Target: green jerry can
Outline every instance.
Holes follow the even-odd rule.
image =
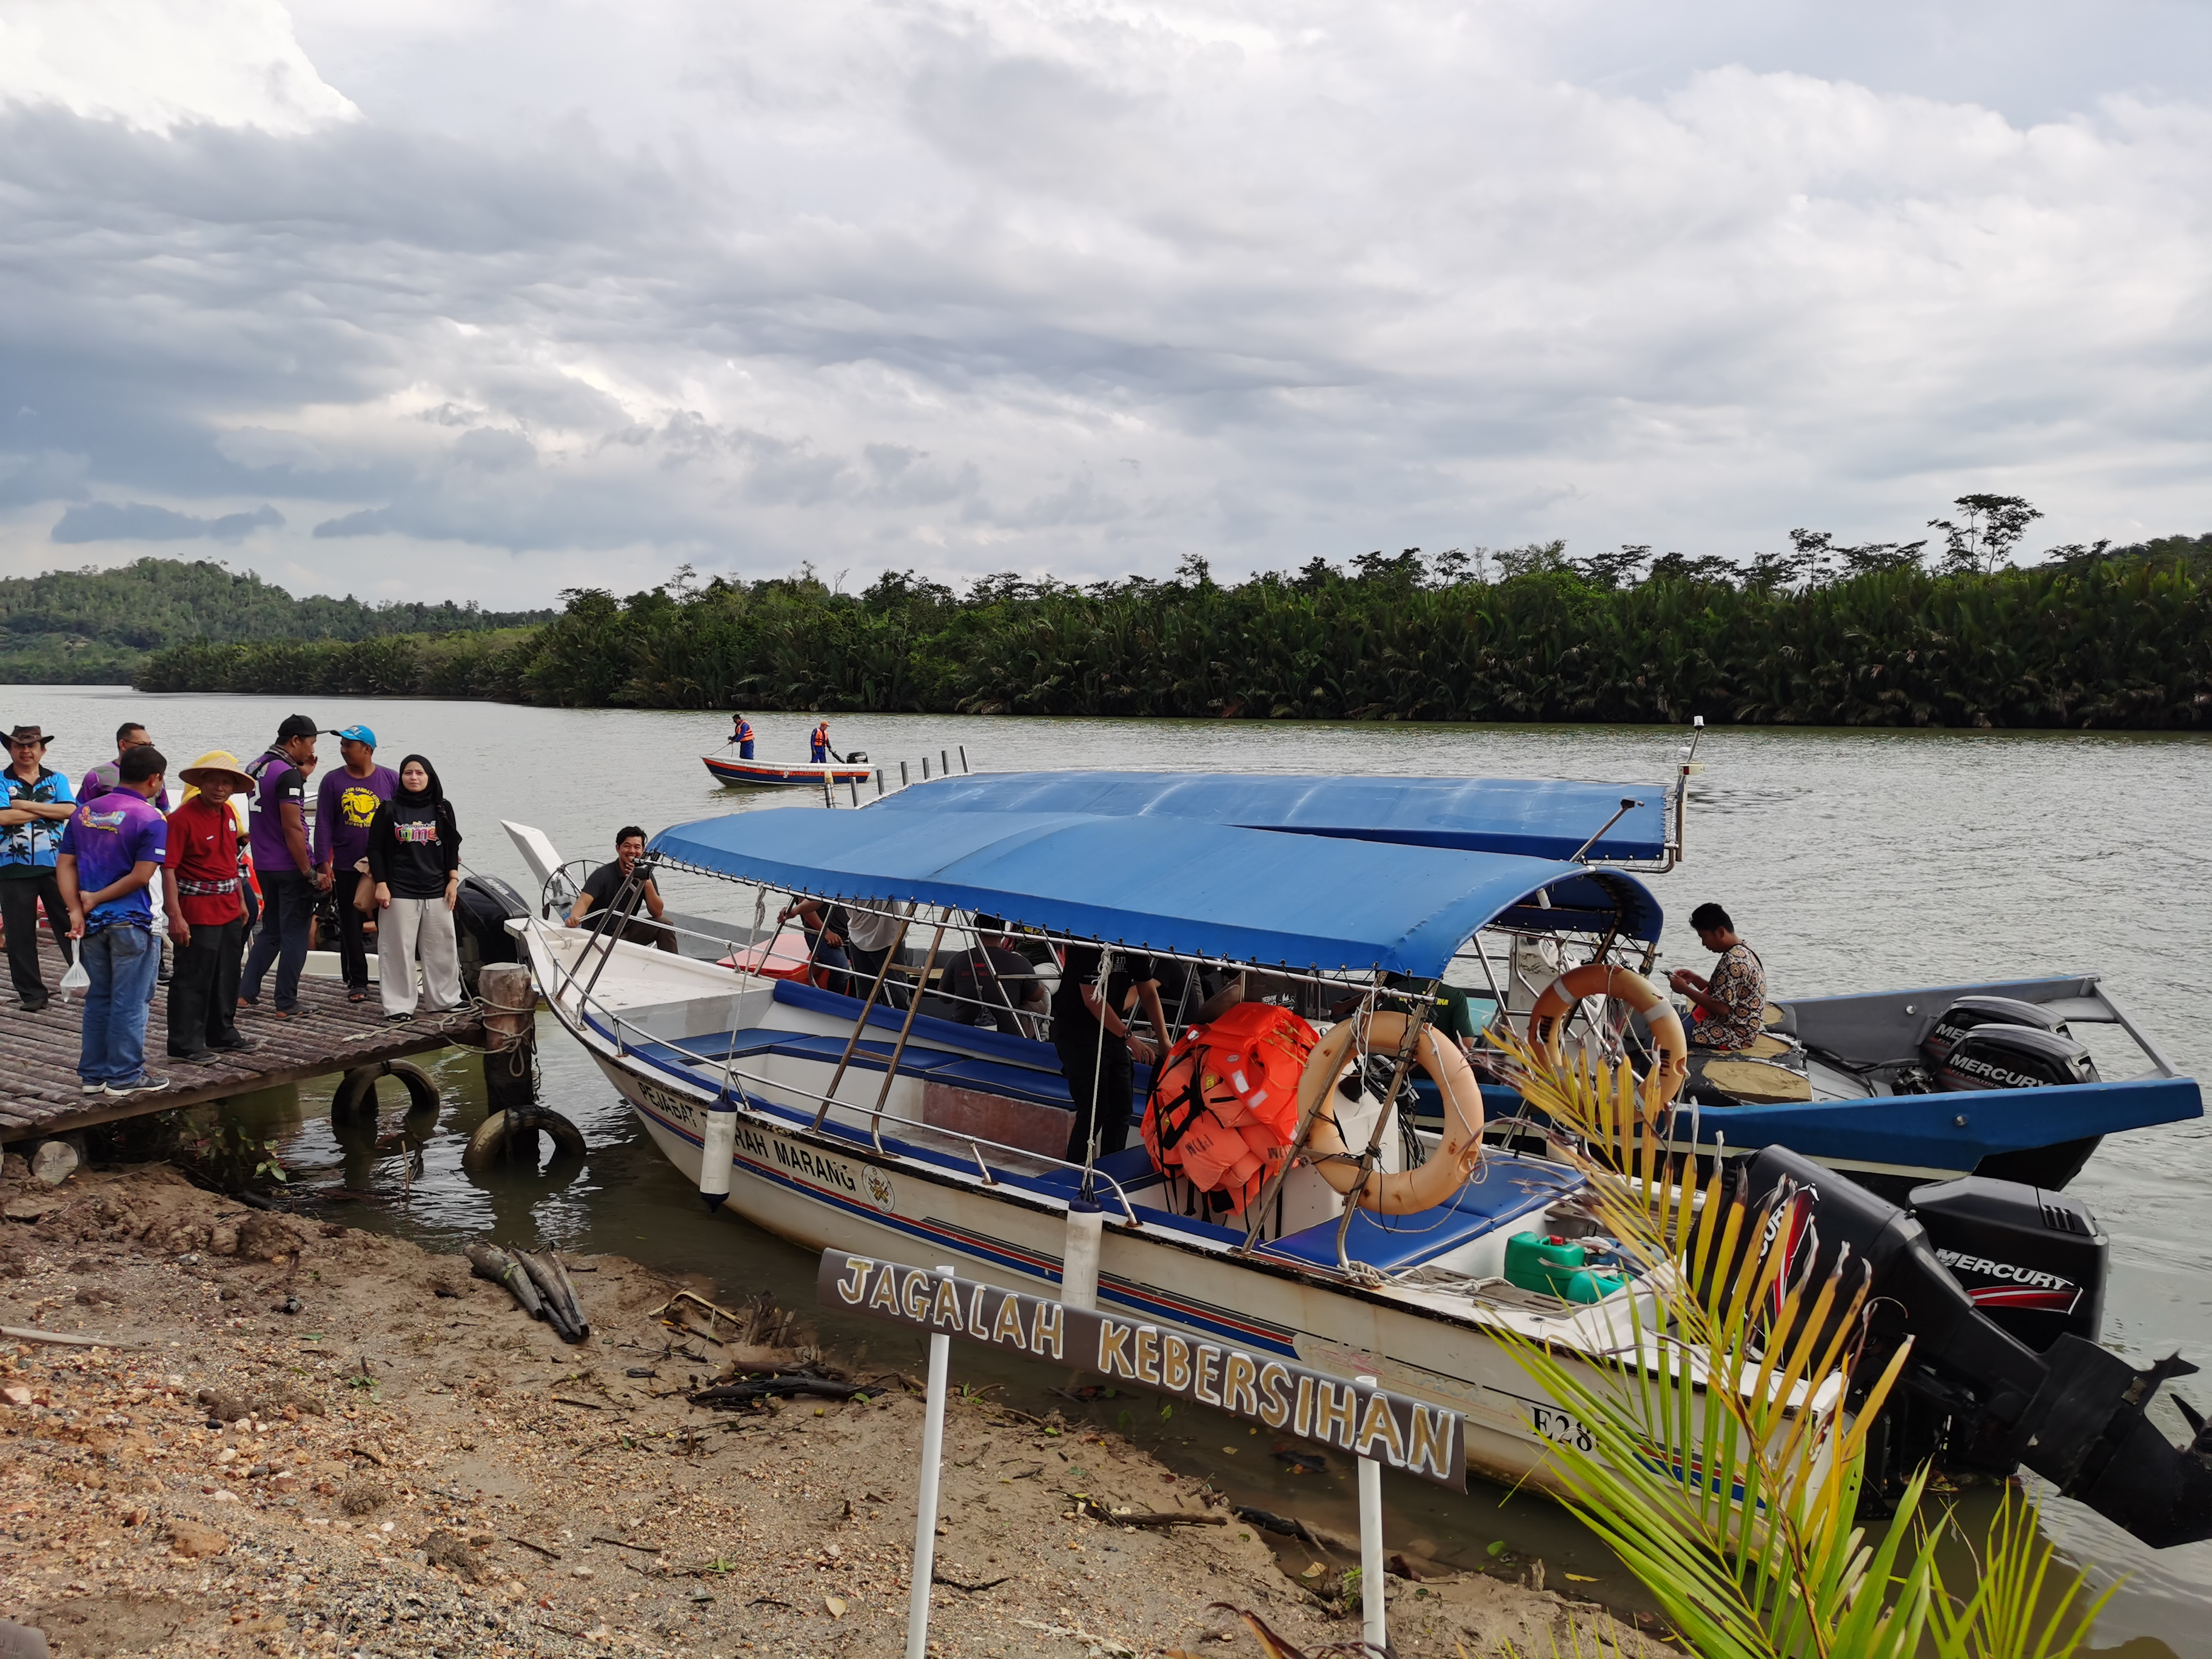
[[[1587,1252],[1583,1244],[1525,1231],[1508,1237],[1504,1274],[1508,1282],[1520,1288],[1557,1296],[1574,1303],[1585,1304],[1598,1302],[1621,1287],[1626,1281],[1618,1274],[1587,1270]]]

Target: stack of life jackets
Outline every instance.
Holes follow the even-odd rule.
[[[1182,1176],[1208,1198],[1208,1208],[1237,1214],[1248,1206],[1285,1161],[1297,1130],[1299,1080],[1318,1035],[1311,1025],[1288,1010],[1261,1002],[1240,1003],[1208,1024],[1190,1028],[1155,1069],[1140,1132],[1154,1165],[1166,1174]]]

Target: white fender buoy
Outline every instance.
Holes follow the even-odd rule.
[[[1060,1300],[1068,1306],[1084,1310],[1096,1311],[1103,1227],[1103,1210],[1096,1204],[1079,1198],[1070,1203],[1067,1212]]]
[[[710,1212],[720,1209],[728,1197],[732,1179],[737,1115],[734,1106],[718,1102],[709,1109],[702,1137],[702,1160],[698,1189]]]

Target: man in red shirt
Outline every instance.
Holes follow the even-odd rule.
[[[169,989],[167,1053],[171,1060],[205,1063],[220,1052],[240,1052],[257,1046],[238,1034],[234,1020],[244,940],[244,907],[240,889],[236,821],[229,803],[234,792],[252,790],[255,782],[228,752],[213,750],[180,775],[198,792],[170,815],[162,876],[166,916],[178,955]]]

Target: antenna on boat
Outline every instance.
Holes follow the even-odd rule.
[[[1640,807],[1644,803],[1632,798],[1621,798],[1618,809],[1600,830],[1591,836],[1571,858],[1570,862],[1583,863],[1592,848],[1628,811]]]

